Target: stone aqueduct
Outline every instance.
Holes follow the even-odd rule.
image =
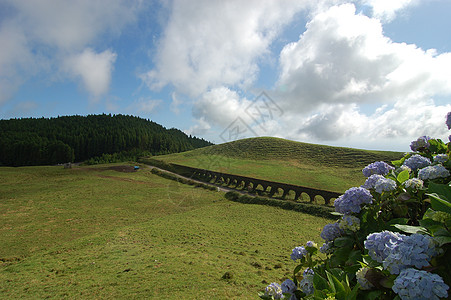
[[[293,200],[300,200],[300,197],[304,194],[308,195],[310,202],[316,202],[317,196],[321,196],[323,198],[326,205],[333,203],[332,200],[337,198],[342,194],[334,192],[316,189],[300,186],[276,182],[225,173],[189,167],[171,163],[170,165],[173,166],[177,173],[189,177],[207,182],[211,182],[217,184],[225,184],[227,187],[244,190],[255,193],[259,185],[263,190],[268,192],[270,197],[273,197],[275,193],[279,192],[279,188],[282,192],[282,199],[285,199],[291,190],[295,195]]]

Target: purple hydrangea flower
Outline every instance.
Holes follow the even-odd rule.
[[[403,165],[405,165],[411,169],[414,170],[420,169],[430,165],[431,163],[431,161],[427,158],[417,154],[415,155],[413,155],[409,158],[404,161]]]
[[[274,299],[283,299],[284,296],[283,295],[282,289],[279,283],[272,283],[266,287],[265,290],[265,295],[268,296],[273,296]]]
[[[451,130],[451,112],[448,112],[446,116],[446,125],[449,127],[447,128]]]
[[[423,181],[420,179],[416,178],[412,178],[407,180],[402,184],[407,188],[411,188],[415,190],[418,190],[423,188]]]
[[[349,230],[355,232],[359,230],[360,228],[360,219],[354,216],[348,215],[344,215],[340,221],[339,220],[339,225],[340,229],[345,230]]]
[[[400,239],[401,239],[400,234],[387,231],[382,232],[369,234],[366,239],[364,243],[365,248],[369,250],[369,255],[375,260],[380,263],[382,263],[394,248],[397,244]]]
[[[296,248],[292,249],[292,253],[291,256],[290,256],[293,261],[296,261],[297,259],[301,260],[302,258],[308,254],[307,250],[302,246],[298,247],[294,247]]]
[[[339,225],[337,222],[335,223],[326,224],[323,229],[320,236],[327,242],[332,241],[337,237],[341,236],[342,234],[342,232],[339,227]]]
[[[282,293],[288,293],[292,294],[297,290],[297,286],[296,285],[292,280],[288,279],[286,279],[281,285]]]
[[[313,281],[313,274],[305,274],[304,273],[303,278],[299,284],[302,291],[303,292],[307,295],[313,294],[314,290]]]
[[[316,248],[317,246],[317,244],[313,241],[307,241],[306,246],[307,247]]]
[[[314,270],[310,268],[306,268],[303,272],[303,276],[310,275],[314,275]]]
[[[419,178],[423,180],[441,178],[445,178],[449,176],[450,176],[450,172],[443,166],[441,164],[437,164],[439,165],[428,166],[419,170],[418,175]]]
[[[375,191],[380,194],[385,191],[392,191],[396,189],[397,187],[396,183],[394,180],[383,177],[376,182],[374,186]]]
[[[439,299],[448,297],[448,291],[449,287],[439,275],[424,271],[411,268],[403,270],[395,280],[392,289],[395,293],[397,293],[402,300],[408,300],[412,299],[419,300]]]
[[[333,241],[329,241],[329,242],[322,243],[324,244],[320,247],[319,251],[324,254],[332,254],[333,252],[332,245],[333,247]]]
[[[412,141],[410,146],[412,150],[413,151],[415,152],[427,149],[430,146],[429,141],[432,138],[428,136],[420,136],[416,141]]]
[[[391,171],[389,170],[394,170],[394,167],[393,167],[382,161],[378,161],[373,163],[372,163],[365,167],[362,171],[364,176],[368,177],[374,174],[382,175],[386,175]]]
[[[354,187],[349,189],[345,193],[335,200],[334,205],[336,211],[343,214],[347,214],[358,213],[361,211],[361,204],[372,204],[373,198],[369,190],[361,187]]]
[[[397,274],[404,269],[415,266],[415,267],[420,268],[429,265],[429,262],[433,256],[437,254],[433,240],[430,236],[419,234],[413,234],[409,236],[402,234],[385,231],[377,233],[373,233],[369,235],[364,243],[365,248],[369,250],[369,255],[375,260],[383,264],[384,269],[389,270],[391,274]]]
[[[378,174],[374,174],[372,175],[366,179],[365,183],[360,187],[362,187],[367,189],[371,189],[375,187],[376,182],[380,179],[385,178],[384,176]]]
[[[429,265],[431,258],[437,254],[433,240],[430,236],[419,234],[413,234],[409,236],[401,235],[401,240],[399,240],[397,245],[383,262],[384,268],[390,271],[391,274],[399,274],[400,271],[409,267],[415,267],[419,269]]]
[[[445,163],[448,159],[448,155],[446,154],[437,154],[434,158],[434,160],[433,158],[434,163]]]

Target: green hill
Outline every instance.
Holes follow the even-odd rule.
[[[157,156],[153,158],[168,162],[240,175],[294,184],[316,188],[342,192],[351,187],[361,185],[364,180],[361,170],[367,165],[375,161],[385,161],[389,163],[403,156],[401,152],[373,151],[320,145],[297,142],[284,139],[268,137],[259,137],[240,140],[222,144],[210,146],[181,153]]]

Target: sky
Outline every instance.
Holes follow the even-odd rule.
[[[217,144],[247,137],[272,136],[310,143],[375,150],[409,151],[410,142],[424,135],[448,140],[449,132],[444,118],[451,108],[451,0],[245,0],[175,0],[171,1],[143,0],[0,0],[0,118],[50,117],[107,113],[133,115],[154,121],[168,128],[174,127]]]

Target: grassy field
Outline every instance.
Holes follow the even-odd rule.
[[[2,239],[0,246],[0,299],[26,298],[31,299],[54,298],[100,299],[147,298],[172,299],[251,299],[270,282],[280,282],[292,271],[294,264],[289,257],[291,249],[310,240],[320,240],[319,233],[328,220],[303,214],[265,206],[240,204],[226,200],[221,193],[179,184],[152,174],[144,167],[138,172],[128,172],[132,168],[115,165],[67,168],[57,167],[44,167],[0,168],[0,232]]]
[[[379,160],[389,162],[401,158],[404,154],[397,152],[373,151],[334,147],[295,142],[277,138],[264,137],[258,138],[245,139],[223,144],[211,146],[186,152],[153,157],[160,160],[200,168],[275,181],[293,184],[338,192],[343,192],[351,187],[362,185],[365,179],[361,171],[366,165]]]

